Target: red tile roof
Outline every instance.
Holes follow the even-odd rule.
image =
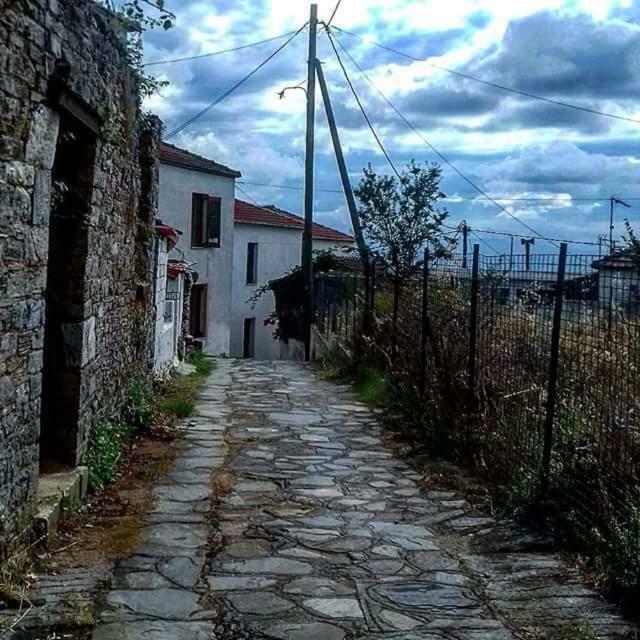
[[[304,230],[304,221],[301,217],[273,206],[260,207],[240,200],[235,200],[235,222],[239,223],[263,225]],[[355,241],[352,236],[318,223],[313,223],[313,239],[344,243],[351,243]]]
[[[228,177],[237,178],[241,177],[241,173],[226,166],[170,144],[163,142],[160,145],[159,154],[161,163],[197,171]]]

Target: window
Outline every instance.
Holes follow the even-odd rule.
[[[207,335],[207,285],[194,285],[191,290],[190,307],[190,333],[195,338],[201,338]]]
[[[244,321],[243,348],[243,358],[253,358],[255,354],[255,318],[246,318]]]
[[[258,278],[258,243],[248,243],[247,248],[246,278],[246,285],[253,285],[257,284]]]
[[[221,245],[221,199],[216,197],[194,193],[192,199],[191,247],[210,247],[219,248]]]

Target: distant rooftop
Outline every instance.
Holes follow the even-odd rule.
[[[233,178],[240,178],[242,174],[238,171],[209,159],[165,142],[161,142],[159,155],[161,163],[182,168]]]
[[[262,207],[239,200],[235,201],[235,222],[240,223],[261,225],[304,230],[304,218],[278,208],[272,205]],[[341,243],[351,243],[355,241],[352,236],[318,223],[313,223],[313,239]]]

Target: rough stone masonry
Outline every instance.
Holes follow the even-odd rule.
[[[91,0],[0,0],[0,539],[9,535],[26,519],[37,488],[40,466],[76,465],[85,450],[90,427],[97,417],[112,415],[122,398],[123,388],[136,371],[147,373],[152,355],[151,227],[156,211],[158,121],[141,119],[134,77],[127,64],[121,24]]]

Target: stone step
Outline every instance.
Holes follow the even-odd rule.
[[[34,530],[36,538],[48,544],[57,530],[59,524],[64,516],[64,512],[74,508],[86,497],[88,485],[88,467],[80,466],[66,471],[40,475],[37,497],[37,507],[34,519]]]

